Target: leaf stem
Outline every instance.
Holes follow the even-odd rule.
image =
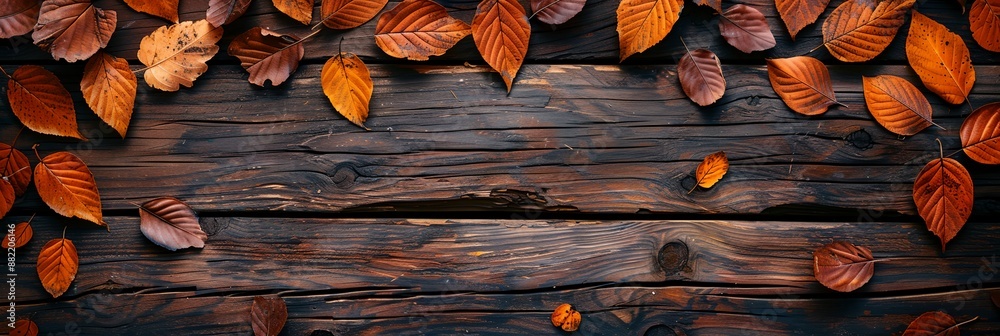
[[[943,150],[943,145],[940,139],[941,138],[936,138],[937,143],[939,144],[940,158],[944,159]]]
[[[27,222],[27,223],[31,224],[30,223],[36,215],[38,213],[36,213],[32,215]]]
[[[11,148],[14,148],[19,137],[22,133],[25,128],[26,127],[22,125],[22,126],[18,132],[15,136],[13,140],[10,145]]]
[[[32,149],[36,155],[36,156],[41,164],[43,161],[39,154],[37,150],[38,145],[37,143],[32,146]]]
[[[805,54],[809,54],[814,52],[818,50],[827,44],[824,43],[812,49],[808,52]]]
[[[64,226],[64,229],[62,233],[62,239],[66,240],[65,239],[65,235],[68,228],[68,226]]]
[[[962,325],[975,321],[980,317],[978,316],[977,316],[970,319],[957,324],[952,327],[953,328],[957,328]]]
[[[562,1],[563,0],[555,0],[536,11],[532,13],[532,15],[528,17],[527,21],[529,21],[533,18],[539,13],[552,6]]]
[[[0,73],[2,73],[9,79],[13,78],[1,67],[0,68]]]

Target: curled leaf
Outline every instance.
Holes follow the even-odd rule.
[[[19,68],[12,74],[8,83],[8,100],[15,115],[29,129],[44,134],[71,137],[83,140],[87,140],[77,129],[76,115],[72,99],[69,92],[63,86],[56,75],[42,67],[31,65],[27,65]]]
[[[358,27],[374,18],[388,2],[388,0],[323,0],[321,7],[322,23],[327,27],[333,29],[349,29]]]
[[[530,26],[527,20],[525,10],[517,0],[485,0],[478,5],[472,24],[472,34],[478,50],[488,64],[500,74],[509,92],[527,53],[530,34]]]
[[[947,243],[956,236],[959,231],[965,224],[971,214],[974,199],[973,182],[969,173],[958,161],[950,158],[940,158],[931,161],[919,172],[913,186],[913,198],[919,214],[925,221],[928,229],[940,238],[943,252]]]
[[[706,156],[696,169],[695,179],[697,183],[695,187],[710,188],[716,184],[727,173],[729,166],[728,158],[724,152],[720,151]],[[692,188],[692,191],[696,188]]]
[[[977,162],[985,164],[1000,164],[1000,102],[995,102],[983,106],[977,109],[965,119],[960,130],[960,135],[964,153]]]
[[[442,55],[459,41],[472,33],[470,26],[459,20],[449,16],[445,8],[430,0],[406,0],[381,15],[376,25],[375,40],[377,45],[387,54],[394,57],[420,61],[426,60],[431,56],[437,56]]]
[[[295,71],[304,55],[304,48],[299,38],[293,35],[282,35],[260,27],[254,27],[234,39],[229,45],[228,53],[240,59],[242,66],[250,73],[249,82],[263,87],[266,81],[270,80],[272,85],[280,85]]]
[[[719,22],[719,27],[722,35],[728,43],[745,53],[749,53],[773,48],[776,44],[775,38],[771,32],[765,16],[755,8],[741,4],[737,4],[732,6],[722,14],[722,18]]]
[[[819,16],[823,13],[830,0],[776,0],[775,4],[781,18],[787,27],[793,41],[797,34],[805,27],[816,21]]]
[[[101,51],[89,60],[84,70],[84,75],[81,82],[81,90],[88,105],[102,120],[116,130],[122,138],[124,138],[133,112],[137,89],[137,79],[125,59],[117,58]]]
[[[586,0],[531,0],[530,2],[533,14],[541,21],[545,23],[556,25],[564,23],[579,13],[585,5]]]
[[[145,71],[144,78],[148,85],[154,88],[165,91],[177,91],[181,85],[191,88],[194,80],[207,70],[208,66],[206,62],[216,54],[219,48],[216,44],[222,36],[222,29],[213,26],[205,20],[187,21],[172,25],[161,27],[142,39],[138,53],[139,60],[148,67]]]
[[[103,10],[93,5],[90,0],[46,0],[41,5],[40,14],[32,36],[34,43],[42,49],[52,54],[55,59],[64,59],[68,62],[74,62],[87,59],[100,49],[106,47],[109,40],[115,29],[117,20],[116,12],[112,10]]]
[[[848,0],[839,6],[828,16],[823,25],[823,32],[824,44],[830,53],[839,60],[846,62],[861,62],[870,60],[882,53],[892,41],[899,29],[905,23],[905,15],[913,7],[915,0],[888,0],[884,1],[866,0]]]
[[[69,239],[61,238],[57,238],[49,241],[39,252],[36,269],[42,284],[46,291],[56,298],[60,296],[68,290],[76,275],[78,270],[79,263],[76,246]]]
[[[287,308],[283,299],[279,297],[271,297],[255,296],[251,310],[251,325],[255,336],[275,336],[279,334],[283,327],[287,319]]]
[[[960,336],[959,326],[976,320],[979,317],[976,317],[961,323],[957,323],[952,316],[940,311],[931,311],[923,314],[910,323],[902,336]]]
[[[25,34],[32,31],[36,23],[40,8],[40,3],[36,0],[14,0],[7,1],[5,6],[0,6],[0,38],[8,38]]]
[[[726,83],[718,57],[710,51],[705,49],[699,49],[687,52],[678,62],[677,71],[679,80],[682,88],[686,95],[694,102],[701,106],[707,106],[717,101],[725,93]]]
[[[875,77],[863,77],[864,95],[869,110],[877,122],[890,131],[903,136],[911,136],[932,125],[932,107],[926,98],[914,85],[902,78],[890,75],[883,75]]]
[[[91,172],[85,163],[74,155],[68,152],[58,152],[46,156],[35,168],[34,178],[37,191],[42,200],[58,214],[68,217],[77,217],[101,225],[107,225],[102,221],[101,201],[96,183]]]
[[[767,59],[767,66],[769,78],[773,89],[792,110],[805,115],[818,115],[826,112],[830,105],[839,104],[835,97],[829,73],[825,65],[814,58],[803,56],[779,59]]]
[[[973,4],[969,14],[970,28],[973,37],[979,45],[988,50],[994,52],[1000,52],[1000,0],[976,0]]]
[[[173,197],[163,197],[148,201],[139,206],[141,232],[150,240],[160,246],[172,251],[191,247],[203,248],[208,237],[201,227],[197,215],[187,204]]]
[[[343,53],[329,59],[325,64],[321,74],[321,81],[324,93],[334,107],[340,114],[359,127],[366,128],[363,124],[367,118],[369,110],[369,104],[373,90],[373,84],[368,70],[364,63],[355,55],[351,53]]]
[[[279,11],[300,22],[303,24],[309,24],[312,19],[314,0],[272,0],[273,4]]]
[[[231,23],[244,14],[248,8],[252,0],[209,0],[209,6],[206,12],[206,20],[214,26],[219,27]]]
[[[580,312],[575,309],[571,304],[563,303],[556,308],[551,315],[550,320],[555,327],[558,327],[564,331],[571,332],[578,330],[580,324],[582,319]]]
[[[31,180],[31,168],[27,157],[19,150],[4,143],[0,143],[0,173],[13,187],[16,196],[22,196],[27,189]]]
[[[913,16],[906,41],[906,52],[909,63],[927,88],[940,96],[946,101],[952,104],[959,104],[965,101],[975,82],[975,71],[972,64],[969,51],[961,37],[950,31],[944,26],[917,12],[913,12]]]
[[[617,31],[619,36],[620,62],[633,55],[645,51],[665,38],[675,24],[684,5],[684,0],[622,0],[617,9]]]
[[[842,241],[838,241],[826,245],[814,251],[814,277],[822,284],[828,288],[841,292],[851,292],[866,284],[874,274],[874,259],[869,249]]]
[[[127,5],[136,11],[156,16],[167,20],[174,23],[178,23],[178,6],[179,0],[157,0],[153,1],[147,0],[123,0]]]

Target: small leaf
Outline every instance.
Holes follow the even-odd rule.
[[[25,34],[32,31],[37,21],[40,9],[40,3],[36,0],[12,0],[7,2],[5,6],[0,6],[0,39],[4,39]]]
[[[172,25],[161,27],[142,39],[138,53],[139,60],[148,67],[144,74],[144,78],[148,85],[154,88],[165,91],[177,91],[181,85],[191,88],[194,80],[207,70],[208,66],[206,62],[216,54],[219,48],[216,44],[222,36],[222,29],[211,25],[205,20],[187,21]]]
[[[124,138],[133,112],[137,89],[137,79],[125,59],[117,58],[106,53],[100,52],[90,59],[87,63],[81,83],[81,90],[88,105],[102,120],[116,130],[122,138]]]
[[[686,95],[694,102],[701,106],[706,106],[712,104],[722,97],[725,92],[726,87],[726,83],[718,57],[713,53],[706,49],[699,49],[687,52],[678,62],[677,71],[679,80],[682,88]]]
[[[965,101],[975,82],[975,71],[972,64],[969,51],[961,37],[950,31],[944,26],[917,12],[913,12],[913,16],[906,41],[906,52],[909,63],[927,88],[940,96],[946,101],[952,104],[959,104]]]
[[[160,246],[172,251],[191,247],[203,248],[208,238],[207,234],[202,230],[197,215],[187,204],[173,197],[161,197],[147,202],[139,206],[141,232],[150,240]]]
[[[931,161],[919,172],[913,186],[913,198],[919,214],[925,221],[928,229],[940,238],[943,252],[947,243],[955,237],[959,231],[965,224],[971,214],[974,199],[973,182],[967,170],[956,160],[949,158],[940,158]]]
[[[924,95],[914,85],[902,78],[890,75],[883,75],[875,77],[863,77],[864,95],[869,110],[878,123],[890,131],[903,136],[911,136],[932,125],[932,107]]]
[[[174,23],[178,23],[178,4],[179,0],[157,0],[153,1],[147,0],[123,0],[127,5],[136,11],[156,16],[167,20]]]
[[[830,0],[776,0],[775,3],[780,16],[787,28],[793,41],[798,33],[805,27],[815,22],[820,15],[824,12]]]
[[[15,226],[13,234],[8,234],[8,241],[10,241],[10,236],[13,236],[14,248],[19,248],[25,245],[30,241],[33,236],[33,230],[29,222],[23,222],[16,225]]]
[[[530,2],[533,14],[542,22],[554,25],[558,25],[566,22],[575,16],[581,11],[587,0],[531,0]]]
[[[829,288],[841,292],[851,292],[865,285],[872,278],[874,271],[874,259],[870,250],[864,247],[856,246],[848,242],[838,241],[826,245],[814,251],[814,276],[820,283]]]
[[[1000,164],[1000,102],[995,102],[983,106],[979,108],[966,118],[961,127],[960,134],[964,153],[975,161],[984,164]]]
[[[776,44],[775,38],[771,32],[765,16],[755,8],[741,4],[737,4],[732,6],[722,14],[722,18],[719,22],[719,27],[722,35],[728,43],[745,53],[749,53],[773,48]]]
[[[279,297],[271,297],[255,296],[251,310],[251,324],[255,336],[275,336],[279,334],[283,327],[287,319],[287,308],[283,299]]]
[[[430,0],[406,0],[381,15],[376,25],[375,40],[377,45],[387,54],[393,57],[420,61],[428,60],[429,56],[437,56],[442,55],[459,41],[472,33],[470,26],[459,20],[449,16],[445,8]]]
[[[44,134],[71,137],[83,140],[87,140],[77,129],[76,115],[72,99],[69,92],[63,86],[56,75],[41,67],[32,65],[27,65],[19,68],[15,71],[8,82],[8,97],[11,108],[20,121],[29,129]]]
[[[16,196],[22,196],[27,189],[31,180],[31,173],[30,164],[25,154],[18,150],[4,143],[0,143],[0,173],[3,177],[7,177],[8,182],[13,186]]]
[[[839,104],[835,97],[829,73],[825,65],[814,58],[803,56],[779,59],[767,59],[767,66],[769,78],[773,89],[792,110],[805,115],[818,115],[826,112],[830,105]]]
[[[37,191],[42,200],[58,214],[68,217],[77,217],[101,225],[107,225],[102,221],[101,201],[96,183],[91,172],[84,162],[74,155],[68,152],[58,152],[46,156],[35,168],[34,180]]]
[[[684,5],[684,0],[622,0],[617,9],[617,30],[619,37],[620,61],[623,61],[632,55],[645,51],[665,38],[675,24]]]
[[[333,106],[340,114],[359,127],[366,128],[363,124],[368,117],[369,105],[373,90],[373,84],[368,70],[364,63],[355,55],[351,53],[343,53],[329,59],[322,68],[321,81],[324,93],[328,98]]]
[[[571,304],[563,303],[556,308],[551,315],[550,320],[554,326],[559,328],[566,332],[572,332],[578,330],[580,324],[582,319],[580,312],[575,309]]]
[[[703,188],[710,188],[716,184],[727,172],[729,167],[729,163],[725,153],[721,151],[706,156],[696,169],[695,179],[696,181],[696,186],[690,191],[692,191],[699,186]]]
[[[41,5],[40,14],[32,36],[34,43],[42,49],[52,54],[55,59],[64,59],[68,62],[74,62],[87,59],[100,49],[106,47],[109,40],[115,29],[117,20],[116,12],[112,10],[103,10],[93,5],[90,0],[46,0]]]
[[[904,331],[903,336],[960,336],[959,326],[976,320],[978,317],[972,319],[958,324],[951,316],[946,313],[939,311],[931,311],[923,314],[910,323],[906,330]]]
[[[28,319],[20,319],[15,322],[13,330],[12,329],[9,336],[37,336],[39,332],[37,325],[32,321]]]
[[[249,82],[262,87],[269,79],[274,86],[282,84],[295,71],[304,55],[304,47],[299,38],[293,35],[282,35],[260,27],[254,27],[234,39],[229,45],[228,53],[240,59],[242,66],[250,73]]]
[[[6,216],[7,212],[11,210],[15,201],[15,191],[12,185],[6,180],[0,179],[0,218]]]
[[[883,52],[891,42],[899,29],[905,23],[905,15],[913,7],[915,0],[892,0],[880,1],[876,4],[875,0],[848,0],[836,8],[826,19],[822,27],[823,32],[824,44],[830,53],[839,60],[846,62],[861,62],[871,60]]]
[[[327,27],[333,29],[349,29],[361,26],[375,17],[385,6],[389,0],[323,0],[321,7],[322,23]]]
[[[970,26],[973,37],[979,45],[988,50],[994,52],[1000,52],[1000,0],[976,0],[973,4],[969,14]]]
[[[279,11],[300,22],[303,24],[309,24],[312,19],[314,0],[272,0],[273,4]]]
[[[244,14],[248,8],[251,2],[250,0],[210,0],[208,9],[206,12],[206,20],[215,27],[219,27],[231,23]]]
[[[61,238],[51,239],[39,252],[37,263],[37,272],[44,288],[48,292],[55,298],[57,298],[67,291],[75,278],[78,270],[79,263],[76,246],[69,239]]]
[[[717,12],[722,12],[721,6],[722,2],[722,0],[694,0],[694,4],[701,6],[706,6],[712,8]]]
[[[530,34],[530,25],[527,20],[525,10],[517,0],[484,0],[478,5],[477,10],[472,22],[472,34],[478,50],[487,63],[500,74],[506,85],[508,93],[510,92],[515,78],[525,58],[528,49]]]

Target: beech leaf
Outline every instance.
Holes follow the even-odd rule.
[[[950,31],[945,27],[922,14],[914,11],[906,41],[906,52],[909,63],[927,88],[940,96],[950,104],[959,104],[966,101],[975,81],[975,73],[968,49],[960,36]]]
[[[533,15],[543,22],[554,25],[558,25],[566,22],[575,16],[581,11],[587,0],[530,0]]]
[[[36,165],[34,177],[37,191],[42,200],[58,214],[68,217],[77,217],[101,225],[106,225],[102,219],[101,202],[98,189],[92,173],[84,162],[74,155],[68,152],[57,152],[47,156]]]
[[[367,129],[363,124],[368,116],[369,104],[373,91],[373,84],[368,70],[362,60],[352,53],[342,53],[329,59],[322,68],[321,81],[324,93],[332,105],[339,113],[357,126]]]
[[[12,208],[16,198],[15,193],[14,187],[6,180],[0,179],[0,218],[4,217]]]
[[[376,26],[375,39],[376,44],[387,54],[393,57],[420,61],[427,60],[431,56],[437,56],[442,55],[462,39],[472,33],[469,25],[448,15],[447,10],[442,6],[430,0],[406,0],[380,16]]]
[[[973,2],[969,15],[970,27],[973,37],[979,45],[988,50],[994,52],[1000,52],[1000,0],[977,0]]]
[[[720,61],[716,55],[707,49],[698,49],[693,51],[688,51],[679,61],[677,67],[678,78],[685,93],[691,100],[701,106],[706,106],[715,102],[724,95],[726,87],[726,82],[722,70]]]
[[[283,299],[279,297],[271,297],[255,296],[251,310],[251,324],[255,336],[275,336],[279,334],[283,327],[287,319],[287,308]]]
[[[696,176],[695,174],[696,185],[689,193],[698,187],[706,188],[710,188],[716,184],[727,172],[729,167],[729,163],[725,153],[721,151],[706,156],[696,169]]]
[[[851,292],[865,285],[872,278],[874,271],[874,259],[869,249],[842,241],[837,241],[819,248],[813,253],[814,259],[814,275],[817,280],[826,287],[841,292]]]
[[[206,12],[206,20],[214,26],[219,27],[231,23],[244,14],[248,8],[252,0],[209,0],[209,6]]]
[[[358,27],[374,18],[385,6],[389,0],[323,0],[321,7],[322,23],[327,27],[333,29],[349,29]]]
[[[293,35],[282,35],[260,27],[254,27],[234,39],[229,45],[228,53],[240,59],[242,66],[250,73],[249,82],[262,87],[269,79],[272,85],[280,85],[295,71],[304,55],[304,47],[301,39]]]
[[[864,96],[868,109],[879,124],[894,133],[904,136],[911,136],[932,125],[932,107],[926,98],[913,84],[902,78],[890,75],[883,75],[875,77],[863,77]]]
[[[957,323],[952,316],[940,311],[931,311],[923,314],[910,323],[902,336],[960,336],[959,326],[977,320],[978,316],[961,323]]]
[[[36,0],[12,0],[6,2],[6,6],[0,6],[0,38],[4,39],[25,34],[32,31],[37,21],[40,9],[40,3]]]
[[[728,43],[745,53],[764,50],[772,48],[776,45],[776,41],[766,21],[766,17],[759,11],[752,7],[741,4],[737,4],[732,6],[722,14],[722,18],[719,22],[719,27],[722,35]]]
[[[824,64],[814,58],[803,56],[779,59],[767,59],[767,65],[769,78],[773,89],[792,110],[805,115],[818,115],[826,112],[829,106],[840,103],[836,100],[828,70]]]
[[[179,0],[124,0],[125,3],[131,8],[139,12],[150,14],[167,20],[174,23],[178,23],[178,4]]]
[[[31,180],[31,169],[27,156],[20,151],[4,143],[0,143],[0,174],[13,186],[16,196],[22,196],[27,189]]]
[[[526,56],[531,32],[524,8],[517,0],[485,0],[478,5],[477,10],[472,22],[472,34],[478,50],[487,63],[500,74],[506,85],[508,93],[510,92],[515,78]]]
[[[949,158],[940,158],[931,161],[919,172],[913,186],[913,198],[919,214],[925,221],[928,229],[940,238],[943,252],[947,243],[955,237],[959,231],[965,224],[971,214],[974,198],[972,178],[967,170],[956,160]]]
[[[44,134],[71,137],[83,140],[87,140],[78,130],[75,111],[72,98],[55,74],[41,67],[32,65],[27,65],[19,68],[11,75],[8,84],[8,99],[15,116],[29,129]]]
[[[122,138],[124,138],[130,122],[134,107],[137,89],[137,79],[126,60],[101,52],[94,56],[87,62],[81,84],[81,90],[88,105],[102,120],[116,130]]]
[[[202,229],[196,214],[187,204],[173,197],[162,197],[145,202],[139,206],[141,232],[151,241],[160,246],[172,251],[191,247],[203,248],[208,237]]]
[[[18,319],[14,324],[14,328],[10,331],[10,336],[37,336],[39,332],[37,325],[32,321],[28,319]]]
[[[142,39],[138,53],[139,60],[148,67],[145,71],[144,78],[148,85],[154,88],[165,91],[177,91],[181,85],[191,88],[194,80],[207,70],[208,66],[206,62],[216,54],[219,48],[216,44],[222,36],[222,28],[212,26],[206,19],[197,21],[187,21],[172,25],[161,27]]]
[[[55,59],[64,59],[68,62],[74,62],[87,59],[100,49],[106,47],[108,42],[116,27],[117,18],[115,10],[103,10],[93,5],[90,0],[46,0],[41,5],[40,14],[32,36],[34,43],[42,49],[52,54]]]
[[[905,15],[913,7],[915,0],[889,0],[876,2],[875,0],[848,0],[832,11],[825,21],[822,28],[823,32],[824,45],[833,56],[844,62],[861,62],[871,60],[883,52],[894,38],[899,29],[905,23]]]
[[[79,262],[76,246],[69,239],[61,238],[57,238],[51,240],[43,246],[39,253],[36,267],[38,275],[45,290],[51,294],[53,298],[57,298],[67,291],[75,278],[78,270]]]
[[[30,222],[25,222],[19,223],[15,225],[14,232],[13,237],[14,235],[14,249],[22,247],[28,243],[33,236],[33,228],[31,227]],[[10,241],[9,235],[8,233],[8,241]]]
[[[775,4],[781,18],[785,24],[793,41],[798,33],[805,27],[816,21],[826,8],[830,0],[776,0]]]
[[[643,52],[659,42],[666,37],[678,19],[684,5],[684,0],[622,0],[617,9],[617,30],[619,37],[620,61],[623,61],[632,55]]]
[[[960,130],[960,136],[965,154],[975,161],[984,164],[1000,164],[1000,102],[995,102],[983,106],[977,109],[965,119]]]
[[[273,4],[279,11],[300,22],[303,24],[309,24],[312,19],[314,0],[272,0]]]
[[[712,8],[717,12],[722,12],[721,6],[722,2],[722,0],[694,0],[694,4],[701,6],[706,6]]]

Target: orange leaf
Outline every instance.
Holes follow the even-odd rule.
[[[902,336],[960,336],[959,326],[977,320],[978,316],[958,324],[949,314],[939,311],[931,311],[923,314],[910,323]]]
[[[984,164],[1000,164],[1000,102],[995,102],[983,106],[979,108],[966,118],[961,127],[960,134],[964,153],[975,161]]]
[[[325,64],[321,73],[321,81],[324,93],[328,98],[333,106],[339,113],[357,126],[367,129],[363,124],[368,117],[369,105],[373,90],[373,84],[368,70],[364,63],[355,55],[351,53],[343,53],[329,59]]]
[[[15,225],[13,234],[8,234],[8,241],[10,240],[10,236],[13,236],[14,248],[18,248],[22,247],[28,243],[33,236],[33,230],[30,224],[30,219],[29,222],[23,222]]]
[[[15,201],[15,191],[13,186],[6,180],[0,178],[0,218],[4,217],[11,208],[12,208]]]
[[[388,2],[388,0],[322,0],[321,13],[323,18],[322,23],[329,28],[334,29],[348,29],[358,27],[374,18]]]
[[[230,24],[245,13],[251,2],[250,0],[210,0],[208,9],[206,12],[206,20],[216,27],[220,27],[226,24]]]
[[[722,14],[722,20],[719,21],[719,27],[722,35],[729,44],[746,53],[764,50],[772,48],[777,44],[764,15],[756,9],[742,4],[738,4],[732,6]]]
[[[427,60],[429,56],[437,56],[442,55],[459,41],[471,33],[471,27],[460,20],[450,17],[445,8],[430,0],[406,0],[381,15],[376,25],[375,40],[376,44],[387,54],[394,57],[420,61]]]
[[[10,336],[37,336],[39,332],[37,325],[33,321],[26,319],[21,319],[14,323],[14,329],[10,331]]]
[[[140,205],[140,228],[142,233],[153,242],[160,246],[172,251],[191,247],[203,248],[208,237],[201,227],[197,215],[187,204],[173,197],[161,197]]]
[[[64,59],[68,62],[74,62],[87,59],[100,49],[106,47],[109,40],[115,29],[117,20],[116,12],[112,10],[103,10],[94,6],[90,0],[47,0],[42,3],[39,17],[32,36],[34,43],[44,50],[52,54],[55,59]]]
[[[60,238],[50,240],[39,252],[37,263],[37,272],[44,288],[48,292],[55,298],[59,297],[68,290],[78,271],[79,262],[76,248],[70,239]]]
[[[551,315],[550,320],[554,326],[559,327],[564,331],[571,332],[578,330],[580,324],[582,319],[581,314],[569,304],[563,303],[556,308]]]
[[[278,10],[292,18],[304,24],[309,24],[312,19],[314,0],[272,0],[273,4]]]
[[[287,319],[287,308],[283,299],[279,297],[271,297],[255,296],[251,310],[251,325],[255,336],[275,336],[279,334],[283,327]]]
[[[157,0],[153,1],[147,0],[123,0],[128,6],[137,11],[153,15],[165,19],[174,23],[178,23],[178,4],[179,0]]]
[[[722,12],[721,5],[722,4],[722,0],[694,0],[694,4],[701,6],[706,6],[714,9],[714,10],[718,12]]]
[[[926,87],[940,96],[946,101],[952,104],[959,104],[965,101],[975,82],[975,71],[972,64],[969,51],[961,37],[951,32],[944,26],[917,12],[914,12],[906,42],[906,52],[910,65],[919,76]]]
[[[882,75],[875,77],[863,77],[864,95],[869,110],[875,119],[884,127],[894,133],[905,136],[911,136],[932,125],[932,107],[924,95],[911,83],[900,77],[888,75]]]
[[[684,0],[622,0],[617,10],[617,31],[619,35],[620,55],[620,62],[633,55],[645,51],[665,38],[675,24],[684,5]]]
[[[530,3],[534,17],[535,15],[539,20],[545,23],[556,25],[564,23],[575,16],[581,11],[587,0],[531,0]]]
[[[828,288],[841,292],[851,292],[865,285],[872,278],[874,271],[874,259],[869,249],[854,245],[848,242],[838,241],[826,245],[814,251],[814,277],[822,284]]]
[[[68,217],[77,217],[101,225],[107,225],[102,221],[101,201],[96,183],[91,172],[84,162],[74,155],[68,152],[58,152],[46,156],[35,168],[35,185],[39,195],[47,205],[59,214]]]
[[[31,180],[31,175],[30,164],[25,154],[18,150],[4,143],[0,143],[0,174],[7,179],[14,188],[16,196],[21,196],[26,191]]]
[[[295,71],[304,55],[304,48],[299,38],[293,35],[282,35],[260,27],[254,27],[234,39],[229,45],[228,53],[240,59],[242,66],[250,73],[249,82],[263,87],[266,81],[270,80],[272,85],[280,85]]]
[[[472,34],[476,45],[480,53],[487,63],[500,74],[506,85],[508,93],[527,53],[530,34],[530,26],[527,20],[525,10],[517,0],[485,0],[478,5],[472,24]]]
[[[701,106],[706,106],[713,103],[723,96],[726,88],[726,83],[718,57],[710,51],[705,49],[698,49],[693,51],[689,51],[682,57],[678,63],[677,68],[678,77],[682,88],[686,95],[694,102]]]
[[[805,27],[816,21],[819,16],[823,13],[830,0],[776,0],[775,3],[780,16],[787,28],[793,41],[798,33]]]
[[[823,25],[824,44],[830,53],[839,60],[846,62],[861,62],[870,60],[877,56],[885,50],[891,42],[899,29],[905,23],[905,14],[913,7],[915,0],[891,0],[881,1],[876,4],[874,0],[848,0],[839,6],[828,16]]]
[[[145,71],[144,78],[148,85],[154,88],[165,91],[177,91],[180,85],[191,88],[194,80],[207,70],[208,66],[206,62],[216,54],[219,48],[216,44],[222,36],[222,29],[213,26],[205,20],[187,21],[172,25],[161,27],[142,39],[138,53],[139,60],[148,67]]]
[[[100,52],[90,59],[86,65],[81,83],[81,90],[88,105],[102,120],[116,130],[122,138],[124,138],[133,112],[137,89],[137,78],[131,70],[127,61],[102,52]]]
[[[40,3],[36,0],[12,0],[6,2],[6,6],[0,6],[0,38],[4,39],[25,34],[32,31],[36,23],[40,8]]]
[[[773,89],[792,110],[805,115],[818,115],[826,112],[830,105],[840,104],[835,97],[829,73],[825,65],[818,60],[805,56],[800,56],[791,58],[775,59],[767,59],[768,74]]]
[[[1000,52],[1000,0],[976,0],[973,4],[969,15],[970,25],[970,29],[974,38],[980,46],[990,51],[996,52]]]
[[[8,85],[8,97],[11,108],[20,121],[28,128],[39,133],[77,138],[83,140],[87,140],[77,129],[76,117],[73,102],[69,93],[63,86],[56,75],[38,66],[28,65],[18,68],[10,78]]]
[[[920,172],[913,185],[913,198],[920,216],[924,219],[929,230],[940,238],[943,251],[948,242],[956,236],[959,231],[965,224],[971,214],[974,199],[973,188],[973,182],[967,170],[956,160],[949,158],[941,158],[930,161]]]
[[[696,187],[710,188],[716,184],[727,172],[729,167],[729,163],[725,153],[721,151],[706,156],[697,168],[695,177],[696,181],[696,186],[689,191],[689,193],[694,191]]]

